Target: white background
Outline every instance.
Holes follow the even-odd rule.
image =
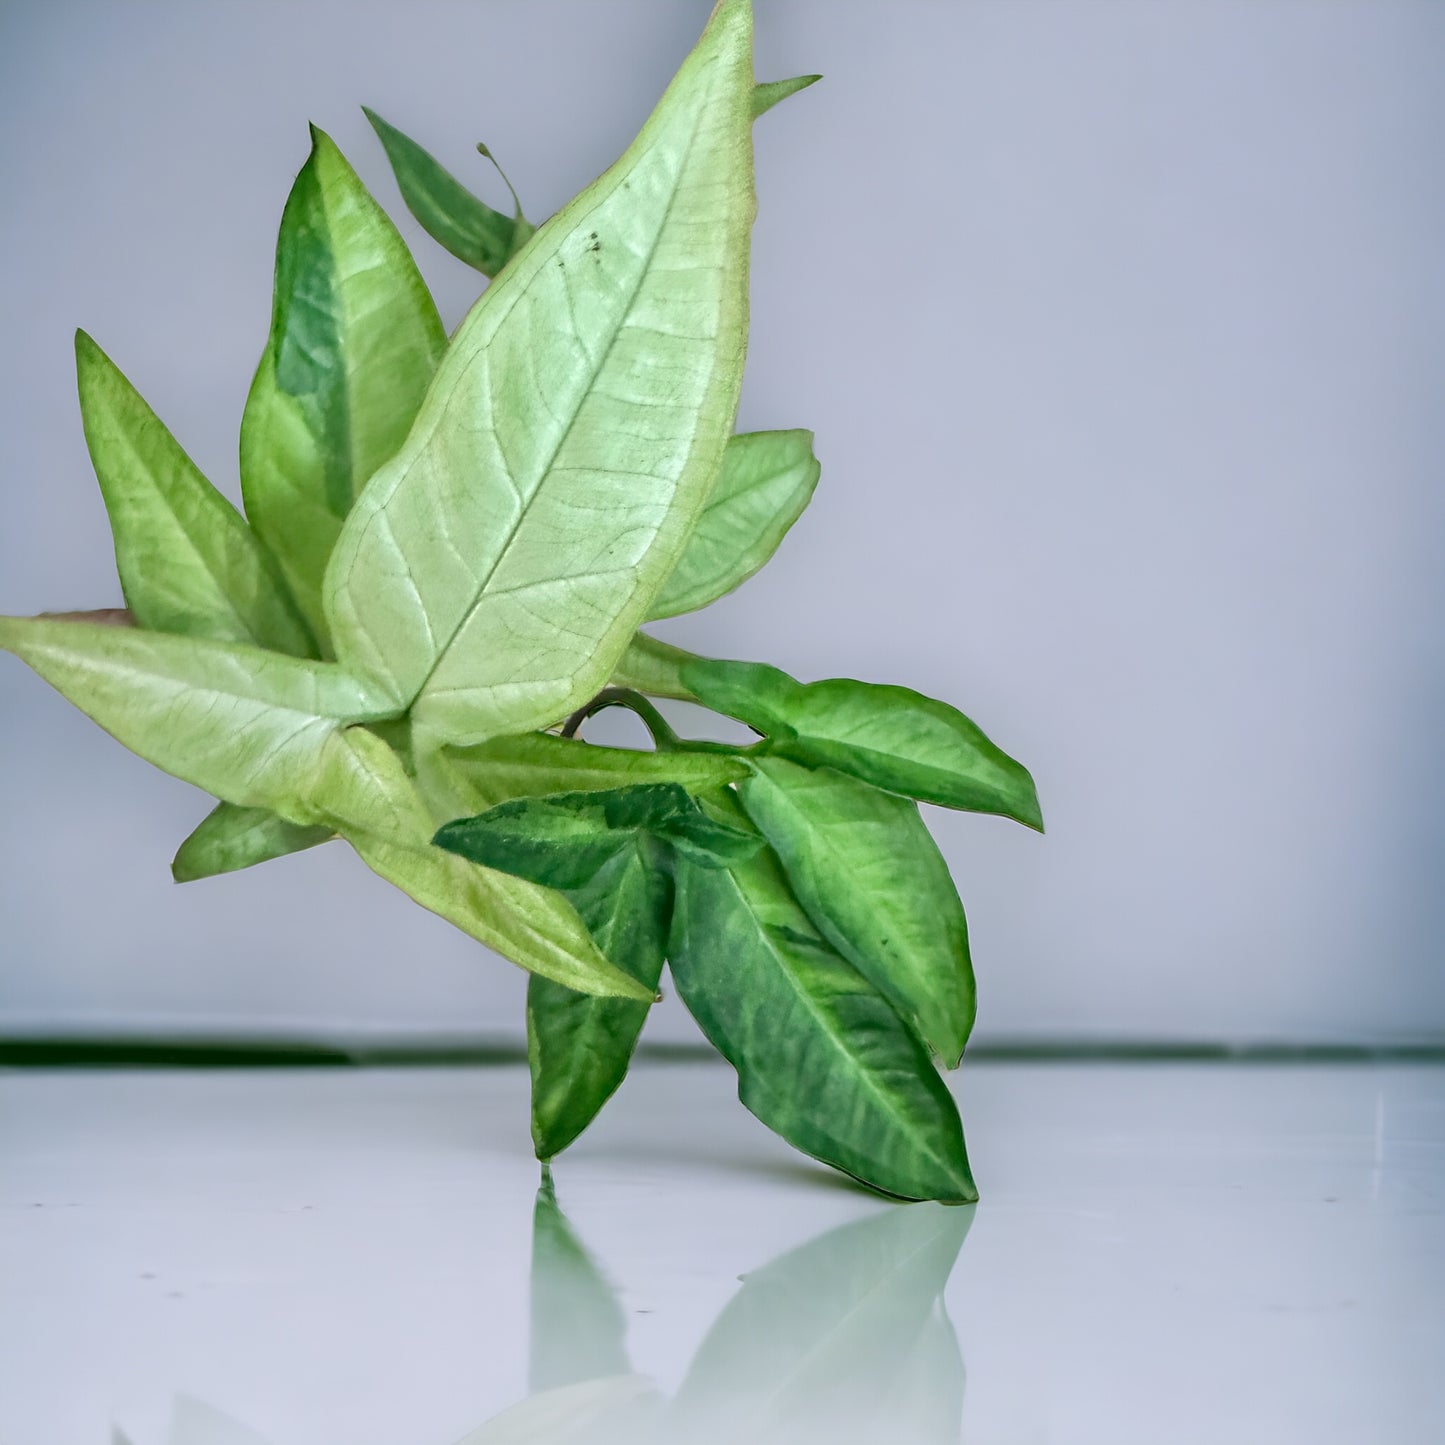
[[[980,984],[980,1035],[1397,1041],[1445,1034],[1445,989],[1439,959],[1442,768],[1440,385],[1445,335],[1445,173],[1441,169],[1445,8],[1284,0],[977,4],[759,0],[758,71],[765,78],[821,69],[827,80],[759,122],[753,345],[740,426],[812,426],[825,471],[815,504],[767,572],[708,613],[661,630],[706,653],[771,660],[806,678],[840,674],[909,684],[956,702],[1036,772],[1050,835],[964,814],[935,817],[970,913]],[[88,465],[75,404],[71,332],[83,324],[122,366],[217,484],[235,495],[235,428],[267,326],[274,231],[312,119],[331,133],[394,214],[401,206],[359,105],[368,102],[501,204],[474,141],[501,155],[535,219],[556,208],[622,150],[700,27],[707,4],[664,0],[302,4],[12,1],[0,8],[0,438],[0,612],[116,604],[105,514]],[[12,659],[0,657],[0,1030],[127,1029],[519,1033],[524,978],[371,877],[339,846],[181,889],[166,864],[207,802],[126,754]],[[400,217],[450,325],[473,299],[475,278]],[[689,1037],[687,1020],[667,1005],[653,1036]]]

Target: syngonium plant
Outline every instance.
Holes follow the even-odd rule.
[[[76,340],[85,433],[112,525],[125,612],[0,619],[0,641],[127,747],[220,800],[180,849],[172,869],[181,882],[235,870],[340,837],[381,877],[531,973],[526,1007],[536,1152],[549,1160],[583,1131],[623,1078],[665,965],[702,1031],[737,1070],[742,1103],[794,1146],[889,1195],[955,1201],[976,1198],[956,1106],[934,1063],[957,1066],[975,1015],[965,913],[917,801],[1042,824],[1031,776],[955,708],[906,689],[837,678],[803,685],[770,665],[702,659],[648,637],[638,625],[708,605],[763,566],[809,500],[819,474],[809,431],[733,434],[747,335],[753,120],[815,77],[755,85],[749,0],[720,0],[700,41],[623,157],[541,227],[486,206],[411,140],[369,111],[408,206],[427,232],[493,280],[449,341],[405,242],[331,141],[319,130],[282,214],[270,334],[243,412],[239,453],[244,517],[207,481],[113,363],[84,332]],[[752,746],[679,739],[650,698],[697,701],[755,730]],[[576,736],[587,716],[606,706],[630,707],[652,732],[653,750],[596,746]]]

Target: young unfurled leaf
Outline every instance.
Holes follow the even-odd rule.
[[[922,1204],[915,1208],[890,1210],[839,1227],[744,1276],[741,1287],[705,1336],[669,1409],[663,1438],[693,1445],[720,1445],[746,1441],[771,1445],[808,1440],[897,1442],[901,1445],[957,1444],[959,1414],[952,1414],[953,1434],[915,1436],[897,1428],[896,1380],[905,1372],[927,1397],[954,1398],[950,1386],[961,1365],[956,1339],[950,1360],[946,1350],[930,1352],[924,1369],[915,1369],[915,1349],[942,1313],[942,1296],[976,1211]]]
[[[210,812],[184,842],[172,862],[171,871],[176,882],[189,882],[246,868],[319,845],[336,836],[330,826],[292,824],[268,809],[239,807],[223,802]]]
[[[738,1071],[740,1101],[792,1145],[881,1191],[901,1198],[964,1202],[976,1199],[956,1106],[923,1047],[887,1002],[817,932],[790,892],[772,854],[764,852],[729,868],[703,868],[683,854],[675,859],[675,903],[668,957],[679,993],[706,1035]]]
[[[489,277],[495,276],[534,230],[520,215],[509,216],[490,207],[471,192],[422,147],[367,106],[362,109],[384,147],[404,203],[423,229],[455,257]]]
[[[713,790],[748,776],[748,768],[740,760],[713,753],[679,751],[661,752],[602,746],[546,733],[503,737],[469,748],[443,748],[435,762],[464,790],[467,801],[479,812],[514,799],[560,793],[591,792],[644,783],[675,783],[693,793]]]
[[[654,993],[602,956],[573,907],[558,893],[510,875],[477,865],[431,844],[434,819],[394,750],[366,728],[349,728],[332,735],[316,767],[313,782],[313,811],[345,837],[369,868],[410,895],[412,899],[524,969],[585,993],[650,1001]]]
[[[998,814],[1043,831],[1035,786],[1028,770],[992,743],[975,724],[953,707],[906,688],[838,678],[802,685],[780,670],[764,664],[697,659],[680,666],[681,681],[706,705],[740,720],[774,740],[777,753],[808,764],[833,767],[882,789],[956,809]]]
[[[874,788],[828,768],[811,769],[779,758],[762,757],[753,761],[754,774],[739,789],[744,808],[781,860],[794,893],[825,938],[917,1028],[922,1038],[951,1068],[959,1062],[974,1019],[975,991],[964,913],[946,863],[912,801]]]
[[[745,0],[725,0],[625,157],[548,222],[484,295],[458,330],[406,445],[368,487],[347,522],[328,571],[325,600],[338,657],[410,708],[419,739],[467,745],[548,725],[599,690],[681,553],[731,433],[745,347],[748,237],[754,210],[751,168],[751,11]]]
[[[721,470],[681,558],[652,606],[649,618],[660,619],[700,609],[740,586],[769,560],[812,496],[821,470],[812,450],[812,432],[797,430],[743,434],[732,437],[724,454]]]
[[[270,807],[296,823],[319,822],[311,800],[316,767],[324,745],[339,725],[385,718],[394,710],[386,696],[332,664],[292,658],[248,646],[89,623],[35,618],[0,618],[0,648],[13,652],[124,745],[159,768],[239,806]]]
[[[111,523],[119,574],[126,602],[137,623],[143,628],[218,640],[251,643],[299,656],[314,656],[315,645],[269,554],[234,507],[212,486],[113,362],[84,331],[77,331],[75,345],[80,402],[86,438]]]
[[[756,83],[752,93],[752,111],[754,118],[761,116],[783,100],[821,80],[822,76],[818,74],[809,74],[772,82]]]
[[[401,237],[328,136],[313,127],[311,153],[293,185],[281,222],[277,250],[273,312],[269,339],[248,397],[241,432],[241,481],[248,517],[278,558],[314,630],[325,640],[321,587],[326,564],[346,514],[368,478],[402,446],[447,342],[436,308]]]

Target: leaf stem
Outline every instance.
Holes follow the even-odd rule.
[[[632,689],[617,687],[607,687],[567,719],[560,734],[567,739],[576,736],[581,724],[593,715],[609,707],[620,706],[631,710],[641,719],[648,730],[658,751],[676,750],[682,746],[682,741],[650,700]]]

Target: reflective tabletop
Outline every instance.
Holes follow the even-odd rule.
[[[970,1208],[889,1204],[793,1154],[740,1108],[727,1070],[710,1063],[643,1061],[594,1128],[544,1176],[528,1151],[525,1068],[0,1073],[0,1430],[2,1445],[492,1445],[502,1442],[897,1442],[901,1445],[1190,1445],[1429,1441],[1440,1437],[1445,1385],[1445,1070],[1433,1065],[967,1064],[956,1080],[983,1200]]]

